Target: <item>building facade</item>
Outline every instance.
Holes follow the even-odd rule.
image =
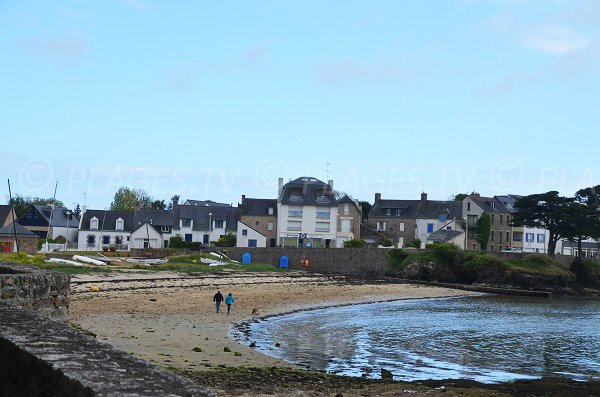
[[[240,206],[240,219],[237,230],[237,247],[277,247],[277,199],[267,199],[247,198],[243,194]]]

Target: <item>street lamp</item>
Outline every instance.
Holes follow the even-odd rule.
[[[69,210],[67,210],[65,214],[67,219],[67,229],[66,236],[65,251],[69,250],[68,249],[69,237],[69,233],[70,219],[69,219],[72,214],[73,213]]]
[[[210,249],[211,243],[211,237],[210,233],[212,230],[212,212],[209,212],[209,240],[208,245]]]

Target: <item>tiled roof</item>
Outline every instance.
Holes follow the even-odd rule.
[[[477,195],[472,195],[467,196],[471,199],[485,211],[487,212],[502,213],[511,213],[502,202],[495,197],[485,197]]]

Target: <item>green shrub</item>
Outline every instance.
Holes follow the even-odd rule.
[[[360,248],[364,246],[366,241],[362,240],[353,239],[351,240],[344,241],[343,246],[344,244],[344,248]]]
[[[382,240],[380,245],[384,247],[389,247],[393,246],[393,244],[391,240],[389,239],[385,239],[383,240]]]
[[[448,265],[449,266],[455,263],[459,255],[460,250],[456,245],[452,244],[432,244],[428,245],[434,258],[435,259],[442,264]]]
[[[201,244],[200,242],[188,242],[183,239],[181,235],[175,235],[170,238],[170,239],[169,247],[171,248],[188,249],[197,250],[200,248]]]
[[[419,239],[415,239],[407,243],[406,247],[413,248],[421,249],[422,241]]]
[[[477,281],[480,275],[484,270],[495,269],[501,270],[506,268],[506,265],[498,258],[490,254],[483,253],[485,254],[477,254],[473,256],[462,265],[461,270],[462,276],[466,281],[471,282]]]
[[[236,236],[232,233],[228,233],[225,235],[220,237],[215,243],[216,246],[223,247],[235,247],[236,245]]]
[[[402,271],[404,264],[405,260],[410,256],[407,252],[401,249],[396,248],[388,250],[387,254],[390,265],[396,270]]]

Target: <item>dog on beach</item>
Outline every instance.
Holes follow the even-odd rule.
[[[258,308],[253,308],[252,313],[252,315],[259,315],[259,311]]]

